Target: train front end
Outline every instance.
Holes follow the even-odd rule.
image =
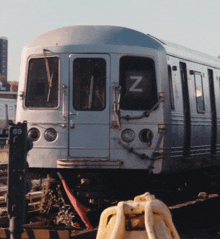
[[[166,55],[162,45],[149,36],[133,30],[119,27],[101,26],[81,26],[77,27],[67,27],[52,31],[36,38],[26,45],[23,50],[19,86],[18,99],[17,122],[28,121],[28,136],[33,140],[34,145],[27,158],[30,169],[52,169],[97,170],[103,169],[116,170],[141,170],[159,173],[163,170],[163,159],[166,153],[163,149],[164,137],[166,132],[164,108],[164,102],[167,93],[163,90],[166,86],[167,76],[162,72],[167,72]]]

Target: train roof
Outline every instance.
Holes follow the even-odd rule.
[[[31,41],[24,47],[24,51],[30,48],[45,48],[56,49],[56,52],[70,52],[75,49],[82,49],[81,52],[86,52],[90,52],[93,48],[95,53],[97,49],[100,52],[121,52],[128,53],[130,48],[134,49],[136,46],[137,52],[140,52],[140,48],[147,48],[165,51],[169,55],[175,56],[183,59],[200,63],[208,65],[219,68],[220,66],[220,59],[216,57],[213,57],[197,51],[186,48],[176,44],[171,43],[167,41],[156,38],[148,34],[145,34],[138,31],[127,28],[115,26],[69,26],[50,31],[37,37]]]
[[[28,43],[25,47],[41,47],[42,45],[47,46],[61,46],[84,45],[96,45],[100,46],[105,45],[123,45],[130,46],[147,47],[157,49],[162,45],[156,41],[149,36],[137,31],[128,28],[113,26],[68,26],[70,27],[65,27],[53,30],[37,37]]]
[[[208,65],[215,67],[220,68],[220,59],[216,57],[211,56],[201,52],[194,50],[188,48],[165,40],[158,39],[164,47],[167,54],[170,55],[183,59],[185,59],[189,61],[196,62],[203,64]]]

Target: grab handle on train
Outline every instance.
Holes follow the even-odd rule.
[[[122,239],[127,238],[131,239],[135,238],[158,239],[162,238],[165,239],[180,239],[177,231],[172,221],[172,217],[170,212],[168,208],[164,203],[159,200],[155,199],[154,195],[150,195],[149,193],[145,193],[145,194],[135,197],[133,201],[129,201],[119,202],[117,206],[110,207],[103,211],[101,215],[96,239]]]

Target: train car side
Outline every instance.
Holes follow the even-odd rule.
[[[167,52],[167,54],[170,100],[171,115],[169,127],[169,131],[165,137],[167,137],[167,142],[170,141],[169,150],[170,153],[169,162],[163,162],[168,164],[168,171],[183,170],[188,170],[195,168],[204,167],[214,165],[219,165],[219,111],[217,106],[219,101],[219,86],[220,62],[218,58],[211,57],[204,54],[181,47],[167,42],[165,47]]]
[[[14,99],[0,98],[0,143],[3,147],[6,143],[6,139],[8,138],[8,130],[9,120],[14,121],[15,123],[16,117],[16,111],[17,103],[16,99]]]

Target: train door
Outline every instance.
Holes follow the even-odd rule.
[[[212,124],[211,129],[211,154],[214,155],[216,154],[217,135],[217,120],[216,109],[215,94],[214,83],[213,70],[209,69],[208,70],[209,87],[210,91],[210,97],[211,115],[211,120]]]
[[[182,85],[183,101],[184,119],[184,137],[183,152],[183,156],[185,157],[189,157],[190,155],[191,136],[191,122],[190,109],[189,94],[187,78],[187,73],[186,64],[182,62],[180,62],[180,72]]]
[[[80,158],[93,158],[91,157],[105,158],[109,156],[109,88],[110,66],[110,59],[109,55],[101,54],[74,54],[70,56],[70,88],[69,111],[69,157]]]
[[[220,109],[219,105],[220,99],[220,71],[219,69],[215,69],[213,72],[213,80],[215,92],[216,100],[216,122],[217,126],[216,135],[216,156],[218,156],[218,160],[219,160],[220,150]]]

